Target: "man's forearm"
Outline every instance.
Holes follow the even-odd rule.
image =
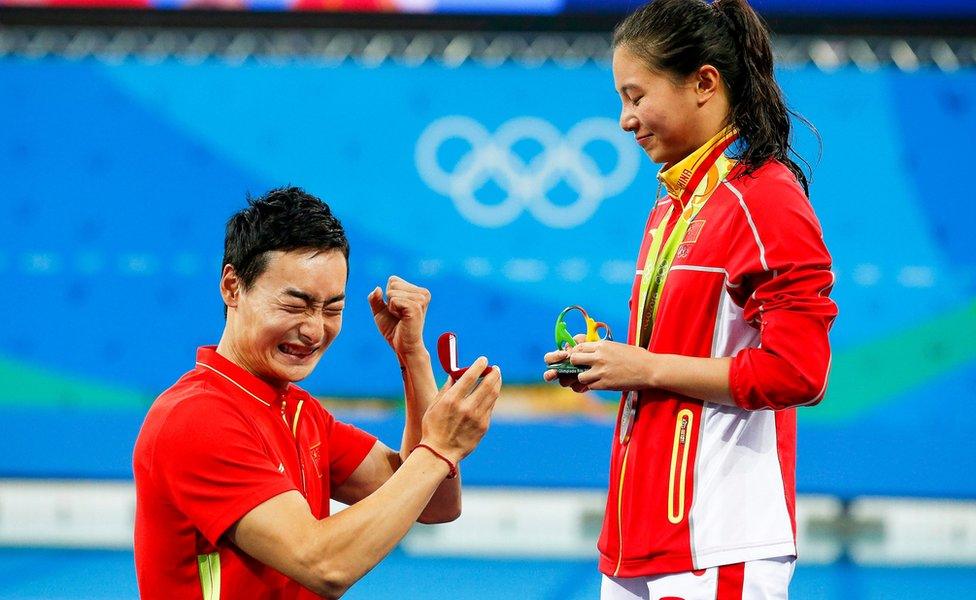
[[[399,470],[382,486],[372,494],[341,512],[320,521],[309,531],[308,542],[301,550],[297,563],[302,566],[290,568],[288,563],[278,563],[282,561],[280,545],[268,544],[261,551],[267,553],[266,557],[245,546],[245,551],[271,565],[327,598],[337,598],[385,557],[405,535],[429,501],[437,483],[444,478],[447,468],[443,461],[421,450],[406,460]],[[307,510],[307,505],[296,509]]]
[[[399,357],[403,378],[405,402],[405,421],[400,452],[401,458],[405,460],[413,448],[420,442],[422,435],[422,420],[428,406],[436,395],[437,389],[431,366],[429,354],[425,350],[421,353]]]
[[[438,392],[432,369],[429,353],[425,352],[400,357],[403,373],[405,401],[405,423],[399,457],[403,460],[422,439],[422,421],[427,408]],[[426,508],[420,516],[419,521],[427,523],[445,522],[455,519],[460,513],[461,505],[460,494],[460,477],[444,481],[436,490]]]

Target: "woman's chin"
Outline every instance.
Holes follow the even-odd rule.
[[[649,157],[652,162],[659,164],[664,164],[668,162],[668,154],[666,150],[661,148],[659,145],[652,145],[652,146],[644,148],[645,154]]]

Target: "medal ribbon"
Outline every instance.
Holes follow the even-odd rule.
[[[724,158],[724,151],[737,139],[737,132],[726,128],[682,163],[691,158],[693,169],[678,197],[682,210],[669,236],[664,240],[664,234],[673,214],[675,206],[673,202],[664,217],[654,231],[642,273],[638,298],[639,311],[637,316],[638,332],[637,342],[640,347],[647,347],[657,312],[659,302],[672,264],[678,249],[686,236],[689,226],[733,165],[732,161]],[[695,193],[704,179],[711,171],[711,177],[706,181],[704,192]],[[687,171],[679,162],[667,171],[677,168]]]

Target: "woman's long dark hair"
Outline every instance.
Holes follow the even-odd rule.
[[[730,97],[730,121],[738,130],[742,144],[738,159],[751,172],[772,158],[785,164],[809,194],[808,180],[800,166],[789,157],[791,153],[802,160],[792,147],[790,114],[794,115],[816,132],[808,121],[786,107],[781,90],[774,76],[772,51],[769,33],[761,19],[745,0],[716,0],[710,4],[704,0],[653,0],[624,19],[613,32],[613,48],[624,46],[644,61],[652,71],[686,78],[705,64],[713,65],[724,78]]]

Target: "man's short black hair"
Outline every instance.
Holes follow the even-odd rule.
[[[269,252],[308,249],[321,251],[340,250],[348,262],[349,246],[343,227],[325,202],[297,187],[283,187],[272,190],[257,198],[248,197],[248,206],[231,217],[227,223],[222,268],[229,264],[233,266],[245,290],[251,287],[267,266]]]

